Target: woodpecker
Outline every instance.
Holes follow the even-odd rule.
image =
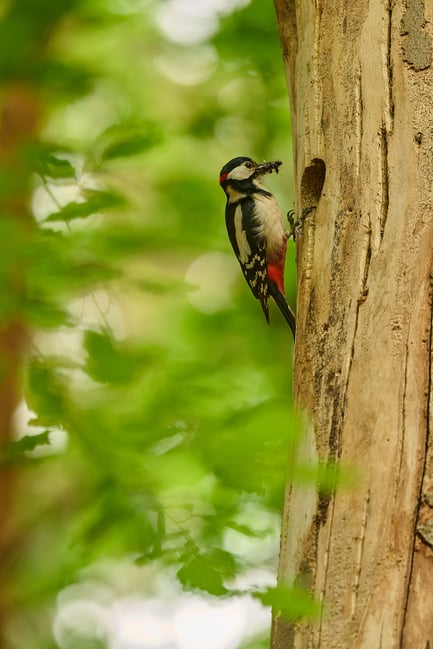
[[[255,298],[259,300],[266,319],[269,324],[269,298],[273,297],[295,336],[295,317],[285,297],[284,280],[284,270],[287,241],[290,235],[285,229],[282,214],[276,198],[262,186],[265,173],[279,172],[281,161],[265,162],[259,165],[249,157],[236,157],[223,166],[220,173],[220,184],[227,197],[225,212],[226,224],[230,241],[247,282]]]

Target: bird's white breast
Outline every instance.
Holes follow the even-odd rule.
[[[257,234],[267,239],[267,253],[271,256],[278,251],[285,236],[285,230],[283,218],[280,208],[277,201],[274,196],[269,196],[261,194],[255,194],[254,200],[255,206],[255,220],[257,224],[256,229]]]

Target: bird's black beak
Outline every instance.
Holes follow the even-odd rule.
[[[279,171],[279,167],[281,166],[282,162],[277,160],[278,161],[273,161],[265,162],[261,164],[256,167],[255,174],[256,176],[261,175],[263,175],[267,173],[272,173],[274,170],[277,174]]]

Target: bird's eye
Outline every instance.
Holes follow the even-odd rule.
[[[245,163],[245,166],[249,169],[253,168],[253,163],[248,161],[248,162]]]

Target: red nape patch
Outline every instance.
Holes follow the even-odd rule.
[[[220,181],[219,179],[220,184],[223,184],[226,179],[227,179],[228,175],[228,173],[225,173],[220,175]]]
[[[276,265],[269,264],[267,269],[268,273],[268,280],[275,283],[282,294],[285,295],[284,283],[283,268]]]

